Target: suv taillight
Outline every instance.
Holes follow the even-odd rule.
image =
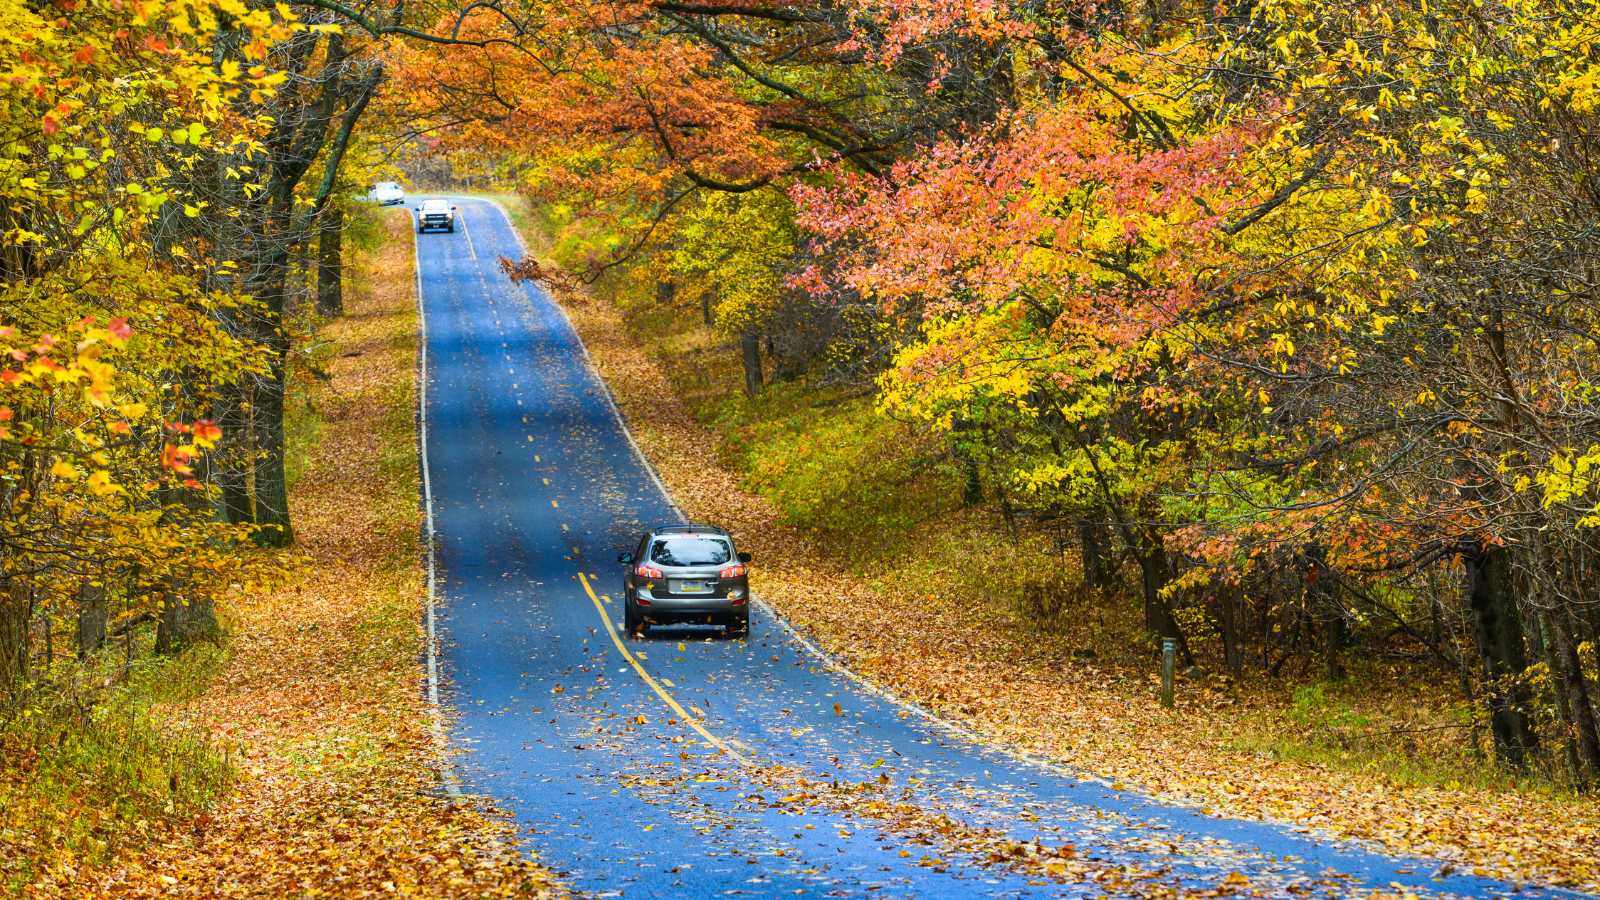
[[[642,564],[636,567],[635,574],[639,577],[647,579],[659,580],[665,578],[661,570],[650,566]]]
[[[731,579],[745,576],[747,572],[746,567],[741,564],[734,564],[724,568],[720,571],[719,577],[723,579]]]

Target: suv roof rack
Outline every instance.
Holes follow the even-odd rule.
[[[729,534],[726,530],[718,526],[705,523],[686,523],[675,525],[669,525],[656,528],[655,532],[659,534],[681,533],[694,533],[705,532],[725,535]]]

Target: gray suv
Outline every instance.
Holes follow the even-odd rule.
[[[737,551],[729,534],[723,529],[708,525],[665,525],[644,533],[635,551],[619,554],[618,561],[624,565],[625,631],[631,636],[644,636],[650,624],[685,623],[722,624],[730,635],[747,634],[749,618],[749,592],[747,567],[752,555]]]

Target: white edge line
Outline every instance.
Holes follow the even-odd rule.
[[[846,677],[860,688],[880,699],[916,715],[942,730],[984,750],[1010,756],[1057,775],[1096,782],[1111,790],[1112,780],[1053,760],[1024,749],[995,745],[994,740],[967,726],[948,719],[922,706],[907,700],[872,682],[801,632],[764,599],[752,592],[752,599],[767,612],[791,640],[819,659],[831,670]],[[654,467],[636,441],[610,387],[600,375],[584,342],[563,305],[546,290],[552,305],[559,311],[581,350],[587,369],[598,384],[633,453],[675,513],[684,521],[689,521]],[[491,198],[476,197],[500,210],[524,257],[529,254],[525,241],[500,202]]]
[[[423,296],[418,233],[408,213],[408,228],[413,239],[413,264],[418,317],[417,416],[418,452],[423,502],[427,600],[426,605],[426,681],[427,701],[432,709],[432,733],[439,755],[443,787],[453,801],[464,800],[459,777],[451,757],[443,723],[443,710],[440,700],[436,616],[437,597],[436,534],[428,448],[428,360],[427,356],[428,340],[426,316]]]
[[[466,217],[463,215],[459,217],[462,232],[466,240],[469,253],[474,262],[478,262],[479,259],[475,249],[475,245],[470,235],[470,230],[468,226]]]

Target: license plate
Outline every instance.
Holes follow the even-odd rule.
[[[698,581],[684,580],[672,582],[671,588],[674,593],[697,594],[712,593],[712,583],[705,581]]]

